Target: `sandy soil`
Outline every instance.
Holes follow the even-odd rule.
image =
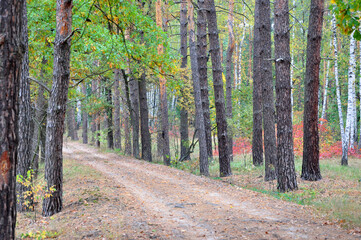
[[[223,182],[197,176],[169,167],[149,163],[110,153],[101,153],[97,149],[75,142],[65,144],[64,157],[74,159],[78,162],[92,167],[100,172],[105,181],[98,183],[108,185],[112,190],[111,194],[104,200],[106,209],[97,212],[95,204],[92,215],[88,217],[92,222],[89,226],[94,225],[94,219],[98,219],[103,225],[95,230],[90,229],[86,234],[80,234],[75,238],[84,239],[112,239],[111,235],[103,233],[118,228],[118,234],[114,234],[114,238],[129,239],[361,239],[360,235],[350,234],[336,225],[327,225],[325,220],[316,218],[309,209],[299,205],[271,198],[263,194],[239,188]],[[114,225],[114,222],[122,222],[118,225]]]

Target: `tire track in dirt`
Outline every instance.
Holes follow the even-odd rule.
[[[161,237],[168,239],[353,239],[355,236],[349,235],[342,230],[329,226],[323,226],[319,221],[311,219],[311,214],[298,205],[273,199],[261,194],[231,186],[222,182],[192,175],[188,173],[160,165],[156,165],[126,157],[120,157],[115,154],[105,153],[100,153],[95,149],[73,142],[66,150],[70,157],[74,157],[95,168],[112,178],[133,194],[143,207],[145,212],[152,216],[152,222],[165,229],[166,235]]]

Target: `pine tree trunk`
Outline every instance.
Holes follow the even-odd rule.
[[[88,114],[86,110],[85,109],[85,100],[83,100],[81,108],[82,116],[82,134],[83,144],[88,144]],[[85,98],[87,95],[87,87],[85,83],[83,83],[82,86],[82,92]]]
[[[271,37],[270,0],[257,0],[256,3],[255,19],[254,34],[254,56],[255,62],[259,68],[258,78],[260,77],[262,96],[263,121],[265,154],[265,181],[275,180],[276,176],[276,172],[275,172],[277,157],[275,129],[275,117],[274,96],[272,70],[272,63],[267,59],[271,59]]]
[[[51,94],[49,101],[48,108],[46,135],[45,160],[45,179],[47,183],[47,190],[54,186],[55,190],[49,198],[45,198],[43,202],[43,216],[50,216],[61,211],[62,210],[63,176],[63,159],[62,152],[64,125],[64,116],[65,116],[69,82],[70,74],[70,57],[72,18],[72,0],[57,0],[57,24],[54,51],[53,84]]]
[[[201,96],[203,115],[204,119],[207,149],[208,158],[209,160],[213,159],[212,138],[212,129],[210,115],[210,106],[208,88],[207,61],[208,63],[207,48],[207,18],[205,9],[204,4],[204,0],[198,0],[198,4],[203,7],[198,9],[197,24],[197,57],[198,65],[199,77],[201,92]]]
[[[16,188],[15,190],[16,178],[17,139],[18,107],[18,96],[19,98],[18,88],[20,81],[22,59],[21,50],[18,45],[21,41],[23,10],[23,1],[11,0],[0,0],[0,60],[0,124],[0,208],[0,239],[15,239],[16,211]]]
[[[133,139],[132,137],[133,142],[132,143],[133,149],[132,153],[135,158],[140,158],[139,149],[139,91],[138,80],[131,78],[129,81],[129,92],[131,103],[131,115],[132,133]]]
[[[114,145],[115,149],[119,149],[121,151],[122,148],[121,144],[121,140],[120,111],[120,91],[119,87],[120,75],[121,74],[119,69],[116,69],[114,72],[114,89],[113,93],[114,93],[113,97],[114,101]]]
[[[26,1],[24,1],[23,8],[22,25],[22,29],[21,38],[25,48],[25,52],[23,57],[21,69],[21,73],[19,91],[19,105],[18,128],[18,147],[17,170],[17,175],[20,175],[26,178],[27,172],[31,169],[32,165],[31,150],[31,121],[32,121],[30,93],[29,70],[28,34],[27,21],[27,8]],[[32,210],[32,202],[33,194],[30,186],[25,186],[22,184],[16,184],[17,193],[16,193],[18,197],[17,202],[17,211],[25,211]],[[24,193],[30,191],[30,195],[24,198]],[[25,204],[25,201],[29,201],[29,205]]]
[[[255,4],[255,17],[253,49],[253,131],[252,146],[253,166],[259,166],[263,164],[263,149],[262,126],[262,84],[263,76],[262,72],[263,56],[264,52],[262,44],[264,44],[261,30],[266,26],[262,26],[263,23],[260,15],[262,14],[262,5],[263,3],[257,0]]]
[[[112,112],[113,108],[112,95],[111,86],[107,86],[105,87],[105,91],[108,107],[107,105],[106,110],[107,134],[107,138],[108,148],[110,149],[114,149],[113,127],[113,114]],[[107,79],[105,79],[105,84],[107,84]]]
[[[141,132],[142,155],[142,159],[143,159],[150,162],[152,161],[151,144],[151,137],[149,129],[149,117],[148,119],[149,113],[148,108],[147,91],[146,76],[144,72],[143,73],[139,82],[139,96],[140,110]]]
[[[67,118],[68,132],[68,136],[71,137],[71,140],[76,141],[78,140],[78,135],[76,129],[75,111],[75,107],[74,107],[73,103],[69,103],[67,107]]]
[[[246,27],[244,26],[242,31],[242,35],[241,40],[238,47],[238,62],[237,75],[236,88],[239,89],[240,89],[242,82],[242,48],[244,44],[245,34],[246,36],[245,31]]]
[[[209,175],[209,169],[207,148],[204,120],[202,108],[201,95],[197,57],[197,52],[196,48],[195,35],[194,10],[191,0],[187,0],[188,4],[188,12],[189,34],[189,38],[190,56],[192,73],[193,87],[194,99],[195,103],[196,115],[197,133],[199,142],[199,156],[200,174],[207,176]]]
[[[275,43],[276,79],[276,100],[277,122],[277,158],[278,160],[276,168],[277,174],[278,191],[285,192],[298,189],[294,163],[293,140],[292,133],[293,128],[292,123],[291,95],[290,76],[290,63],[291,61],[290,54],[289,18],[288,0],[276,0],[274,6],[275,24],[274,22],[275,36],[274,35]]]
[[[167,93],[166,88],[166,80],[162,74],[159,78],[160,82],[160,94],[161,110],[162,132],[161,132],[163,151],[163,160],[165,165],[170,165],[170,158],[169,137],[169,130],[168,109]],[[156,5],[156,18],[157,26],[161,28],[162,28],[163,24],[162,17],[162,12],[161,10],[162,2],[161,0],[157,0]],[[161,45],[158,45],[158,53],[159,55],[163,54],[163,45],[159,44]],[[163,71],[161,68],[160,70],[161,74]]]
[[[229,39],[227,52],[226,63],[226,113],[228,128],[228,138],[227,142],[229,153],[229,160],[233,162],[233,133],[232,129],[233,129],[232,117],[233,113],[232,106],[232,91],[234,79],[234,73],[232,72],[233,68],[232,63],[233,65],[233,55],[235,47],[235,42],[233,29],[234,17],[233,18],[234,10],[234,0],[229,0],[229,11],[228,20],[227,25],[228,23],[228,29]]]
[[[188,119],[188,112],[185,107],[186,101],[187,101],[186,97],[182,95],[183,104],[182,104],[180,112],[180,135],[181,139],[180,148],[181,150],[180,159],[185,160],[190,160],[190,155],[188,154],[189,142]],[[182,61],[181,66],[182,70],[187,68],[187,52],[188,54],[187,45],[187,27],[188,23],[187,18],[187,2],[183,0],[181,4],[180,17],[180,50],[182,57]],[[183,76],[184,82],[186,82],[186,76]]]
[[[124,105],[122,116],[123,114],[124,122],[124,139],[125,137],[124,151],[126,155],[131,155],[132,153],[132,148],[130,132],[130,119],[131,114],[130,112],[131,106],[129,94],[129,89],[128,82],[124,73],[124,70],[121,70],[120,75],[120,79],[122,90],[122,101],[123,107]]]
[[[301,178],[310,181],[317,181],[322,179],[319,163],[319,142],[318,119],[318,106],[319,76],[321,56],[320,55],[321,50],[322,30],[323,22],[324,0],[311,0],[311,5],[307,41],[307,54],[306,67],[304,103],[304,130],[303,153],[303,161]]]
[[[207,12],[208,28],[209,35],[210,49],[212,64],[213,80],[213,84],[215,96],[216,120],[217,124],[218,146],[219,154],[220,176],[224,177],[228,176],[232,174],[230,166],[230,160],[228,154],[229,153],[227,143],[228,136],[227,135],[227,126],[225,106],[224,93],[222,74],[222,68],[220,48],[218,32],[217,18],[214,0],[204,0]],[[200,5],[199,8],[205,8]]]
[[[33,162],[33,168],[35,172],[35,176],[36,178],[38,174],[39,162],[39,151],[41,144],[40,138],[41,134],[40,135],[41,132],[44,128],[46,117],[46,100],[44,94],[45,90],[43,86],[39,85],[36,102],[35,103],[35,116],[33,122],[34,122],[33,133],[32,137],[31,158]],[[47,60],[43,57],[40,73],[40,77],[39,82],[40,80],[43,84],[44,82],[44,66],[47,62]]]
[[[95,113],[93,113],[91,117],[91,128],[92,136],[91,143],[93,146],[96,142],[96,138],[97,120],[97,114]],[[97,81],[93,79],[91,85],[92,91],[92,95],[95,96],[96,96],[97,92]]]

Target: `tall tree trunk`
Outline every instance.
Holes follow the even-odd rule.
[[[319,80],[320,63],[321,59],[320,54],[321,49],[322,31],[323,22],[324,0],[311,0],[311,5],[307,41],[307,51],[306,70],[305,83],[304,106],[304,133],[303,150],[302,179],[312,181],[316,181],[322,179],[319,164],[319,143],[318,120],[318,102]]]
[[[206,138],[205,133],[204,120],[202,108],[201,96],[199,79],[199,75],[197,58],[197,54],[195,38],[194,10],[191,0],[187,0],[189,13],[188,12],[189,32],[189,38],[190,56],[192,73],[193,85],[194,98],[195,102],[196,116],[197,131],[199,143],[199,156],[200,174],[207,176],[209,175],[209,168],[208,159]]]
[[[166,83],[166,79],[161,75],[159,81],[160,79],[160,92],[162,120],[162,136],[163,156],[163,160],[165,165],[170,165],[170,158],[169,137],[169,130],[168,109],[167,98]],[[156,22],[158,27],[162,27],[163,26],[162,15],[162,9],[161,11],[162,2],[161,0],[157,0],[156,5]],[[158,53],[159,55],[163,54],[163,45],[161,44],[159,45],[158,46]],[[160,70],[161,74],[163,71],[161,68]]]
[[[131,103],[131,116],[133,143],[132,141],[133,151],[132,153],[135,158],[140,158],[139,149],[139,87],[138,80],[137,80],[132,77],[131,77],[129,81],[129,91]]]
[[[207,20],[206,11],[204,5],[204,0],[198,0],[198,4],[204,7],[198,8],[197,25],[197,57],[198,65],[199,77],[201,92],[201,96],[202,106],[204,121],[206,138],[208,159],[210,160],[213,159],[212,138],[212,129],[210,115],[210,108],[208,88],[208,83],[207,64],[208,60],[207,51]]]
[[[70,73],[70,57],[72,18],[72,0],[57,0],[57,21],[55,42],[54,51],[53,82],[50,99],[49,99],[47,120],[45,156],[45,179],[47,183],[47,190],[54,186],[55,190],[49,198],[45,198],[43,202],[43,216],[50,216],[61,211],[62,210],[63,176],[63,159],[62,152],[64,125],[64,118],[66,110],[66,106]]]
[[[326,117],[326,112],[327,98],[328,90],[329,78],[329,74],[330,62],[328,59],[327,61],[326,74],[325,81],[324,92],[322,108],[321,119],[325,119]],[[324,122],[325,121],[321,121],[320,124],[322,125]]]
[[[31,168],[32,164],[31,151],[31,123],[32,119],[31,114],[30,86],[29,79],[29,64],[28,39],[27,16],[27,6],[25,0],[23,6],[22,27],[21,40],[23,44],[24,42],[25,51],[22,62],[21,71],[20,83],[19,90],[19,105],[18,128],[18,147],[17,170],[17,175],[20,175],[26,178],[28,172]],[[17,196],[18,196],[17,205],[17,211],[24,211],[31,210],[33,194],[30,186],[26,186],[22,184],[16,184]],[[30,196],[24,196],[24,192],[30,192]],[[29,204],[24,203],[29,200]]]
[[[148,107],[147,95],[146,76],[144,71],[141,76],[141,78],[139,82],[139,96],[140,110],[141,132],[142,155],[142,159],[143,159],[150,162],[152,161],[151,144],[151,137],[149,129],[149,117],[148,119],[149,114]]]
[[[347,157],[349,145],[353,143],[352,138],[352,129],[354,118],[354,103],[355,97],[354,99],[355,79],[355,72],[356,58],[355,54],[356,46],[356,41],[351,35],[350,40],[350,57],[349,62],[348,83],[348,94],[347,113],[346,126],[345,131],[346,145],[345,149],[346,153],[345,152],[346,157],[342,157],[341,161],[341,165],[347,166],[348,164],[348,159]]]
[[[228,154],[229,153],[227,143],[228,136],[227,135],[227,125],[225,108],[223,83],[222,76],[222,64],[220,59],[221,55],[219,45],[217,18],[214,0],[205,0],[204,2],[207,10],[207,14],[209,37],[211,57],[212,62],[213,82],[215,97],[216,119],[217,125],[218,143],[220,172],[220,176],[224,177],[228,176],[232,174],[230,164],[230,160]],[[199,8],[204,8],[204,6],[200,5]]]
[[[261,86],[263,117],[264,138],[265,154],[265,181],[274,180],[276,176],[275,168],[276,168],[277,155],[275,129],[275,118],[274,95],[273,87],[272,64],[269,60],[271,57],[271,37],[270,0],[257,0],[256,3],[255,19],[254,34],[254,64],[258,66],[258,75]],[[256,75],[254,74],[254,80]]]
[[[358,148],[360,152],[361,146],[361,67],[360,69],[360,75],[359,84],[359,88],[360,104],[360,124],[359,139]],[[360,63],[361,61],[361,43],[360,45]]]
[[[233,129],[232,117],[233,113],[232,106],[232,90],[234,79],[234,73],[232,72],[233,68],[232,63],[233,65],[233,55],[235,47],[235,42],[233,29],[234,17],[233,18],[234,10],[234,0],[229,0],[229,11],[228,20],[227,25],[228,23],[228,29],[229,39],[227,52],[226,63],[226,114],[228,126],[228,139],[227,141],[229,153],[229,160],[233,162],[233,133],[232,129]]]
[[[18,88],[20,81],[22,58],[23,53],[19,47],[21,41],[23,10],[23,1],[11,0],[0,0],[0,60],[0,144],[0,226],[0,239],[15,239],[16,211],[16,191],[15,187],[16,179],[17,140],[18,106]]]
[[[180,132],[181,142],[180,146],[181,150],[180,159],[185,160],[189,160],[190,156],[188,153],[189,144],[188,117],[188,112],[185,107],[185,104],[187,100],[185,96],[182,96],[183,103],[181,107],[180,114]],[[188,54],[187,47],[187,27],[188,23],[187,18],[187,2],[183,0],[181,4],[180,17],[180,50],[182,57],[182,61],[181,66],[182,70],[187,68],[187,52]],[[183,79],[185,83],[188,77],[184,75]]]
[[[106,110],[107,134],[107,138],[108,148],[110,149],[114,149],[113,129],[113,114],[112,112],[113,108],[112,95],[111,86],[107,86],[105,87],[105,91],[108,107],[107,105]],[[107,79],[105,79],[105,84],[108,84],[106,83]]]
[[[337,35],[336,20],[334,14],[332,17],[332,21],[333,41],[334,53],[335,57],[334,64],[334,71],[336,86],[337,104],[338,108],[339,120],[340,129],[341,133],[342,147],[342,153],[341,162],[346,162],[347,164],[348,154],[348,143],[347,143],[345,134],[343,118],[342,107],[340,89],[339,83],[338,66],[338,50],[337,45],[338,47],[337,39]]]
[[[239,89],[240,89],[242,82],[242,48],[244,44],[244,41],[246,33],[246,26],[244,26],[242,30],[242,35],[241,40],[238,47],[238,62],[237,75],[236,88]]]
[[[83,144],[88,144],[88,113],[85,109],[85,99],[84,101],[83,99],[81,108],[82,116],[82,134]],[[87,87],[85,83],[83,83],[82,86],[82,92],[85,98],[87,97]]]
[[[113,93],[114,93],[113,97],[114,101],[114,145],[115,149],[119,149],[121,151],[122,148],[121,143],[121,137],[120,118],[120,91],[119,87],[120,75],[121,74],[119,69],[116,69],[114,72],[114,89]]]
[[[132,153],[132,149],[130,131],[130,114],[131,116],[130,110],[131,106],[130,108],[131,103],[130,102],[129,91],[128,82],[124,73],[122,69],[120,73],[120,78],[122,89],[122,103],[124,107],[123,108],[123,113],[122,113],[124,120],[124,135],[125,140],[124,147],[124,151],[126,155],[131,155]]]
[[[46,117],[46,100],[44,95],[44,91],[45,89],[43,86],[39,85],[36,102],[35,103],[35,116],[33,121],[34,125],[33,129],[31,153],[31,158],[33,162],[33,168],[35,172],[35,176],[36,178],[38,174],[39,160],[39,151],[41,144],[40,138],[41,134],[40,135],[41,132],[44,128]],[[39,82],[40,80],[43,84],[44,82],[44,66],[47,62],[47,60],[43,57],[42,63],[41,64],[40,77]]]
[[[75,111],[75,106],[72,104],[74,103],[68,103],[67,110],[67,117],[68,133],[68,137],[71,137],[71,140],[76,141],[78,140],[78,135],[76,129]]]
[[[96,140],[96,136],[97,120],[97,114],[95,113],[93,113],[91,117],[91,128],[92,136],[91,143],[94,144],[95,144]],[[97,86],[97,80],[94,80],[93,78],[91,85],[92,91],[92,95],[96,96]]]
[[[278,190],[284,192],[297,189],[298,188],[297,183],[294,162],[293,142],[292,131],[293,130],[292,123],[291,95],[290,76],[290,64],[291,60],[290,55],[289,17],[288,0],[276,0],[274,4],[275,26],[275,45],[276,79],[276,100],[277,122],[277,157],[278,161],[276,166],[277,176]]]
[[[262,82],[263,78],[262,73],[264,60],[263,60],[265,53],[263,44],[265,43],[262,35],[262,28],[266,27],[262,21],[261,14],[266,14],[261,10],[265,11],[266,10],[261,8],[264,7],[265,3],[257,0],[255,4],[255,17],[253,49],[253,130],[252,147],[253,165],[258,166],[263,165],[263,149],[262,126]],[[267,31],[265,28],[265,32]],[[266,33],[263,34],[267,35]]]

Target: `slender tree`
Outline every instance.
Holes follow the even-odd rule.
[[[197,131],[199,142],[199,152],[200,174],[202,175],[209,176],[209,168],[208,159],[206,138],[205,133],[204,120],[202,108],[201,95],[200,88],[198,67],[196,46],[195,37],[194,9],[193,5],[191,0],[187,0],[188,2],[188,12],[189,38],[190,56],[192,73],[193,85],[194,98],[195,102]]]
[[[143,68],[143,72],[139,81],[139,96],[140,110],[141,132],[142,155],[141,158],[145,160],[150,162],[152,161],[151,144],[151,137],[149,129],[149,117],[147,94],[147,87],[145,71]]]
[[[168,108],[167,96],[166,85],[166,80],[165,78],[162,74],[159,79],[160,81],[160,91],[161,113],[161,120],[162,132],[161,132],[163,151],[163,160],[165,165],[170,165],[170,159],[169,136],[169,131]],[[163,28],[162,13],[162,2],[161,0],[157,0],[156,5],[156,22],[158,27]],[[163,54],[163,45],[159,43],[158,48],[158,54]],[[162,68],[161,70],[161,74],[163,72]]]
[[[324,4],[324,0],[311,0],[311,4],[307,42],[307,52],[306,69],[305,84],[304,107],[304,130],[303,153],[302,175],[300,176],[305,180],[314,181],[321,180],[321,176],[319,164],[319,144],[318,121],[318,102],[319,80],[319,72],[321,57],[320,57],[322,34]]]
[[[108,85],[107,80],[109,79],[105,79],[104,78],[106,87],[105,88],[105,93],[107,101],[106,114],[107,139],[108,147],[110,149],[114,149],[114,145],[113,128],[113,107],[112,94],[112,90],[111,92],[112,87]]]
[[[188,119],[188,112],[185,106],[187,100],[185,96],[181,96],[183,101],[180,112],[180,124],[181,148],[181,152],[180,159],[185,160],[189,160],[190,156],[188,152],[189,146],[189,142]],[[187,45],[188,41],[187,40],[187,27],[188,23],[187,18],[187,2],[183,0],[181,3],[180,18],[180,50],[182,57],[181,68],[186,70],[187,66],[188,59],[187,52],[188,54]],[[184,75],[184,82],[186,82],[186,75]]]
[[[210,161],[213,157],[212,140],[212,128],[210,116],[210,107],[208,85],[207,62],[208,62],[207,47],[208,42],[207,41],[207,21],[206,10],[204,6],[204,0],[198,0],[199,6],[203,6],[198,8],[197,17],[197,56],[199,75],[200,85],[201,91],[202,107],[204,119],[206,138],[208,157]]]
[[[85,101],[82,101],[82,105],[81,109],[82,113],[82,136],[83,144],[88,144],[88,113],[85,108]],[[82,86],[82,92],[85,97],[87,96],[87,87],[85,83],[83,83]]]
[[[70,73],[70,53],[72,30],[72,0],[57,0],[56,16],[57,15],[55,46],[54,47],[53,83],[48,106],[46,134],[45,161],[45,179],[47,183],[47,188],[55,187],[55,190],[49,198],[45,198],[43,202],[43,216],[50,216],[61,211],[63,205],[62,190],[63,182],[63,157],[62,152],[64,125],[64,118],[66,110],[66,106]]]
[[[335,54],[334,63],[334,71],[336,86],[336,91],[337,101],[339,120],[339,124],[341,133],[342,149],[342,153],[341,162],[347,162],[348,154],[348,144],[346,140],[344,125],[343,118],[342,107],[340,89],[339,83],[338,64],[338,52],[337,45],[338,47],[337,39],[337,35],[336,20],[334,14],[332,17],[332,29],[333,35],[332,40],[333,38],[334,56]]]
[[[124,121],[123,120],[124,126],[124,137],[125,141],[124,146],[124,151],[126,155],[131,155],[131,148],[132,150],[130,131],[130,104],[129,93],[128,82],[125,75],[123,70],[121,70],[120,73],[120,79],[122,90],[122,99],[123,111],[122,113]]]
[[[324,92],[322,108],[321,119],[325,119],[326,115],[327,98],[328,91],[329,79],[329,74],[330,62],[331,61],[327,60],[326,74],[325,81]],[[322,125],[324,121],[320,121],[321,126]]]
[[[208,28],[209,35],[210,49],[212,64],[213,79],[213,83],[215,98],[216,118],[217,126],[218,146],[219,154],[220,176],[224,177],[228,176],[232,174],[231,170],[230,165],[229,153],[227,143],[228,136],[227,129],[227,125],[225,107],[224,92],[222,76],[222,69],[220,48],[218,32],[217,18],[214,0],[205,0],[204,3],[200,4],[199,8],[205,8],[207,12]]]
[[[290,64],[291,60],[290,53],[289,18],[288,0],[276,0],[274,4],[275,26],[274,25],[275,33],[275,45],[276,79],[276,100],[277,122],[277,157],[278,161],[276,166],[277,172],[277,187],[279,191],[283,192],[298,189],[294,164],[293,142],[292,131],[293,130],[292,123],[291,95],[290,76]]]
[[[233,161],[233,134],[232,127],[233,129],[232,118],[233,113],[232,102],[232,91],[234,79],[233,66],[232,67],[233,61],[233,55],[235,47],[235,40],[233,28],[234,20],[234,0],[229,0],[229,12],[227,24],[228,26],[228,31],[229,39],[227,52],[226,63],[226,114],[228,125],[228,139],[227,141],[229,153],[228,152],[230,161]]]
[[[18,135],[18,148],[17,171],[17,175],[27,176],[27,172],[31,169],[32,165],[31,150],[31,120],[31,106],[30,93],[29,70],[28,36],[27,17],[27,5],[25,0],[23,6],[22,28],[21,39],[25,47],[25,51],[22,62],[20,83],[19,90],[19,102]],[[24,193],[30,190],[30,186],[25,186],[21,184],[16,184],[18,200],[17,203],[17,211],[25,211],[30,210],[29,207],[30,205],[25,204],[26,199],[31,201],[32,197],[32,192],[30,191],[31,195],[24,199]]]
[[[261,105],[263,110],[261,117],[263,117],[264,136],[265,156],[265,181],[275,180],[276,155],[277,157],[275,129],[275,121],[274,98],[272,71],[272,64],[269,60],[271,57],[271,37],[270,0],[256,0],[255,8],[254,45],[254,49],[253,53],[254,59],[254,69],[253,73],[254,83],[257,82],[257,87],[261,88],[261,96],[260,96],[262,103]],[[258,160],[262,160],[262,156],[258,156],[260,153],[253,153],[253,156],[256,156]],[[261,135],[259,140],[262,141],[262,126],[259,132],[256,133]],[[259,143],[262,145],[257,147],[263,149],[262,142]],[[259,93],[257,89],[257,91],[257,96]],[[254,164],[258,162],[255,160]]]
[[[16,177],[17,143],[17,133],[16,133],[18,118],[18,88],[20,81],[22,58],[23,53],[20,48],[22,27],[23,7],[24,2],[15,0],[0,0],[0,92],[0,169],[0,239],[15,239],[16,209],[16,191],[15,187]]]
[[[119,83],[120,79],[120,70],[118,69],[117,68],[114,72],[114,88],[113,92],[114,106],[114,145],[115,149],[119,149],[120,150],[122,149],[121,142],[121,135],[120,116],[120,87]]]
[[[140,158],[139,149],[139,84],[138,80],[132,77],[131,77],[129,81],[129,92],[131,103],[131,111],[132,134],[133,138],[132,139],[133,152],[132,153],[135,158]]]

